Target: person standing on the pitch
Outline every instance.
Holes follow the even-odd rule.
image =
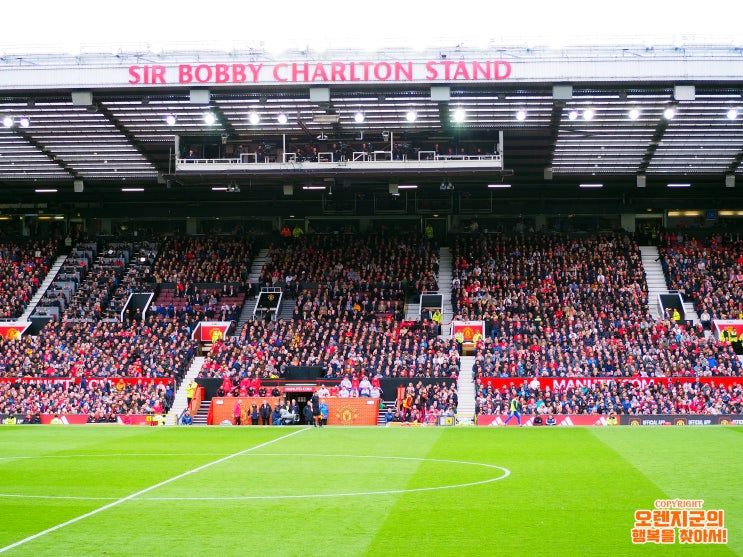
[[[303,410],[303,413],[306,425],[311,425],[317,428],[317,425],[314,420],[314,417],[312,401],[311,400],[306,403],[306,405]]]
[[[511,419],[511,418],[515,417],[520,427],[521,425],[521,420],[522,402],[520,398],[514,396],[510,402],[510,408],[508,417],[504,423],[506,426]]]

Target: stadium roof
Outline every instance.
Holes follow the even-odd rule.
[[[731,207],[740,198],[743,148],[743,58],[740,46],[597,47],[539,51],[529,47],[498,47],[491,44],[475,48],[457,46],[423,53],[392,49],[374,54],[350,50],[316,53],[300,49],[277,57],[256,47],[237,51],[87,53],[78,57],[38,54],[4,56],[0,61],[0,196],[5,203],[56,199],[67,202],[126,199],[123,189],[145,188],[145,195],[186,202],[211,195],[211,187],[237,185],[258,195],[289,183],[305,183],[295,167],[276,173],[215,171],[178,172],[176,146],[197,145],[221,159],[227,146],[268,144],[276,146],[315,145],[322,151],[335,142],[384,144],[388,140],[425,149],[432,147],[502,152],[503,168],[489,172],[421,172],[413,176],[422,196],[427,187],[436,191],[442,180],[454,181],[458,191],[482,192],[489,184],[511,184],[506,196],[561,198],[579,195],[579,184],[603,184],[590,195],[620,199],[689,197],[696,204],[721,197]],[[391,160],[389,172],[346,180],[346,185],[357,190],[388,188],[388,183],[411,180],[410,176],[397,172]],[[692,187],[668,197],[668,183],[688,183]],[[74,183],[84,183],[84,193],[75,193]],[[216,118],[212,125],[204,121],[206,111]],[[288,115],[287,124],[278,124],[278,114]],[[36,190],[58,189],[52,197]]]

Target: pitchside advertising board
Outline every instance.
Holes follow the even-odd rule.
[[[38,421],[34,422],[33,417],[30,422],[26,414],[0,414],[0,424],[13,425],[18,425],[38,423],[45,425],[83,425],[88,423],[88,414],[42,414],[38,416]],[[164,415],[130,414],[121,414],[115,416],[116,420],[115,423],[122,425],[137,425],[154,426],[163,425],[165,420]]]
[[[567,377],[513,378],[506,378],[486,377],[479,380],[484,387],[490,386],[501,391],[513,388],[519,389],[523,387],[532,389],[547,390],[558,392],[563,392],[569,389],[577,389],[629,384],[639,388],[644,388],[651,385],[659,385],[668,387],[690,383],[707,384],[718,386],[723,386],[728,389],[736,385],[743,386],[743,377],[643,377],[638,376],[634,377],[605,377],[601,378]]]
[[[172,378],[164,377],[116,377],[112,378],[102,377],[85,377],[86,388],[93,389],[109,385],[120,391],[125,389],[128,386],[132,386],[152,384],[157,385],[167,385],[175,383]],[[80,385],[84,378],[78,377],[0,377],[0,384],[5,383],[19,383],[35,385],[61,386],[65,389],[74,384]]]
[[[615,423],[606,415],[555,415],[555,426],[561,427],[580,426],[611,426],[615,425],[630,426],[682,426],[743,425],[743,415],[650,415],[644,416],[618,415]],[[546,422],[546,416],[542,416],[542,424],[535,423],[535,416],[521,415],[521,424],[513,417],[507,424],[508,415],[502,414],[500,415],[483,415],[477,416],[476,425],[481,426],[533,427],[531,426],[550,427]]]
[[[621,415],[619,417],[620,425],[639,426],[699,426],[722,425],[743,425],[743,415],[654,415],[643,416]]]

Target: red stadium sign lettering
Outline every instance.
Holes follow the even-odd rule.
[[[511,74],[511,66],[509,62],[502,60],[480,62],[453,61],[441,60],[443,61],[430,61],[426,63],[426,80],[433,80],[443,79],[448,81],[453,80],[475,81],[484,80],[500,80],[507,79]]]
[[[165,77],[166,67],[162,65],[146,65],[142,66],[138,65],[129,66],[129,84],[165,84],[166,82]]]
[[[184,84],[199,83],[215,83],[219,84],[252,82],[254,83],[259,81],[258,77],[262,64],[244,64],[236,63],[234,64],[217,64],[213,65],[205,64],[194,65],[186,64],[182,64],[178,66],[178,83]]]
[[[498,81],[510,78],[513,66],[507,60],[438,60],[421,62],[404,60],[400,61],[339,61],[317,62],[282,62],[274,64],[252,63],[222,63],[180,64],[176,66],[158,65],[132,65],[128,67],[128,84],[133,85],[197,84],[296,83],[383,82],[470,81]]]

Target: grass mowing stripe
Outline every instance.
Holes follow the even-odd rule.
[[[27,537],[4,547],[0,548],[0,554],[25,544],[31,541],[97,514],[131,500],[139,496],[169,484],[216,465],[227,461],[239,456],[293,436],[307,430],[303,429],[299,429],[290,433],[244,450],[224,457],[187,471],[153,485],[84,514]]]
[[[166,551],[174,555],[244,555],[246,551],[291,557],[322,554],[326,557],[452,555],[459,557],[523,553],[573,557],[577,555],[729,556],[740,540],[741,465],[735,461],[741,451],[739,430],[715,428],[322,428],[242,455],[41,538],[7,553],[18,557],[102,555],[120,557]],[[121,497],[212,460],[203,453],[215,453],[214,460],[282,435],[285,431],[257,428],[155,428],[139,437],[123,435],[113,428],[54,429],[54,437],[30,427],[25,448],[19,445],[2,456],[30,454],[71,455],[70,461],[40,458],[55,467],[0,464],[0,491],[27,493]],[[691,484],[698,490],[714,494],[730,531],[729,546],[632,545],[630,534],[636,508],[666,494],[684,494]],[[94,505],[0,499],[0,547],[93,509]],[[339,497],[335,493],[417,488],[478,481],[492,476],[490,468],[455,463],[484,463],[512,470],[506,481],[443,490]],[[304,498],[271,498],[271,495],[322,494]],[[107,458],[105,454],[143,454],[137,458]],[[153,500],[153,496],[173,498],[173,503]],[[668,483],[684,488],[675,492]],[[84,452],[101,456],[87,459]]]
[[[636,509],[653,510],[655,498],[704,500],[704,510],[722,509],[725,513],[725,526],[728,530],[728,546],[696,545],[697,554],[729,555],[734,554],[743,555],[743,498],[740,494],[740,488],[734,484],[743,476],[743,462],[740,457],[743,452],[743,440],[738,434],[743,428],[719,427],[699,427],[625,428],[591,429],[592,433],[606,445],[617,452],[629,465],[636,469],[657,487],[664,497],[656,497],[649,493],[633,501]],[[678,542],[674,547],[679,548]]]
[[[615,453],[582,428],[484,428],[445,429],[440,442],[426,456],[430,458],[449,458],[455,450],[462,460],[485,462],[511,469],[512,473],[507,481],[470,487],[454,492],[404,495],[370,547],[370,554],[419,555],[421,536],[425,536],[426,554],[468,556],[522,554],[524,550],[554,555],[621,555],[632,554],[629,530],[622,521],[628,516],[623,504],[623,496],[629,493],[631,498],[654,487],[638,472],[627,467]],[[388,544],[391,539],[395,540],[394,549]],[[622,476],[623,482],[613,481]]]

